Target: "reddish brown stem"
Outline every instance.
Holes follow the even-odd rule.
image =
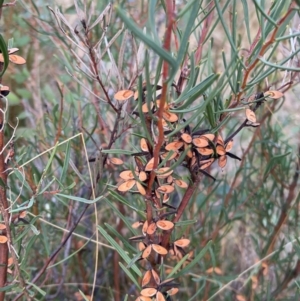
[[[173,219],[173,223],[175,223],[179,221],[185,210],[190,200],[198,187],[198,186],[200,182],[201,178],[198,174],[198,176],[193,176],[193,183],[189,185],[189,186],[186,191],[179,206],[177,210],[177,214],[176,215]],[[162,239],[161,245],[166,248],[168,246],[170,237],[172,230],[168,231],[165,231],[163,236]]]
[[[155,171],[158,165],[160,156],[160,151],[162,146],[164,142],[163,117],[163,112],[165,108],[165,104],[167,103],[168,89],[168,85],[167,81],[169,73],[169,64],[164,60],[162,70],[163,70],[162,75],[163,86],[162,87],[162,92],[160,100],[160,105],[157,114],[158,119],[157,123],[158,127],[158,140],[154,148],[153,154],[154,160],[153,167],[148,184],[147,195],[151,195],[152,188],[156,175]],[[168,0],[166,3],[167,23],[167,27],[164,40],[163,48],[169,52],[171,47],[171,38],[173,25],[174,21],[173,4],[172,0]],[[152,219],[152,212],[151,205],[147,201],[147,219],[149,223]]]
[[[214,15],[213,11],[212,10],[205,20],[204,23],[200,36],[196,53],[195,54],[195,61],[196,65],[200,64],[200,63],[202,56],[203,46],[207,36],[209,28],[212,23]],[[214,5],[214,1],[211,1],[208,6],[208,10],[211,10]]]
[[[294,9],[292,5],[284,16],[278,21],[277,25],[268,41],[264,43],[258,55],[255,59],[248,67],[245,71],[242,84],[241,87],[241,91],[237,96],[237,102],[234,103],[234,106],[229,106],[232,107],[236,106],[239,102],[243,93],[243,91],[245,88],[247,84],[248,78],[249,77],[251,72],[255,67],[259,61],[259,58],[263,56],[267,50],[274,42],[276,38],[276,36],[281,24],[283,24],[286,19],[289,15]]]

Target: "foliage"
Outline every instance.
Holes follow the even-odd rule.
[[[6,286],[1,288],[10,300],[103,300],[263,300],[299,300],[298,277],[300,270],[298,234],[299,180],[299,119],[297,98],[299,65],[298,60],[298,7],[294,1],[169,1],[135,1],[111,3],[107,1],[75,2],[62,7],[53,2],[48,8],[42,3],[21,1],[22,6],[4,6],[2,20],[9,29],[1,34],[0,45],[3,56],[3,83],[10,87],[10,95],[1,92],[3,102],[8,101],[9,112],[1,107],[2,118],[9,120],[1,134],[12,147],[0,153],[7,158],[1,172],[9,177],[0,183],[10,205],[1,207],[3,225],[2,236],[7,237],[9,254]],[[19,47],[27,63],[16,71],[8,62],[16,61],[12,49]]]

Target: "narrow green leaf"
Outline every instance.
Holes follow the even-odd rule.
[[[185,100],[186,99],[188,99],[185,103],[176,109],[172,110],[172,112],[176,113],[177,112],[182,112],[181,110],[185,109],[187,107],[193,103],[196,98],[197,98],[205,92],[207,88],[211,86],[215,80],[219,77],[220,74],[211,74],[205,79],[203,81],[193,88],[188,92],[182,96],[181,96],[173,103],[179,103]]]
[[[3,67],[0,73],[0,78],[2,77],[6,70],[8,66],[9,62],[9,58],[7,46],[1,34],[0,35],[0,50],[2,53],[4,59],[3,66]],[[1,0],[2,2],[3,4],[3,0]]]
[[[138,253],[132,258],[130,262],[127,266],[127,268],[131,268],[131,266],[141,259],[142,251],[138,251]]]
[[[129,250],[134,253],[138,252],[137,251],[136,248],[131,245],[126,237],[124,237],[122,233],[118,232],[114,227],[108,224],[106,224],[107,229],[111,232],[112,235],[120,240],[124,245],[125,249]]]
[[[56,180],[54,176],[53,179],[47,183],[48,184],[44,186],[42,190],[38,191],[38,194],[36,195],[40,195],[44,193],[55,181]]]
[[[246,27],[247,35],[249,44],[251,44],[251,42],[250,27],[249,16],[247,0],[242,0],[243,10],[243,15],[245,22],[244,22]]]
[[[231,46],[231,49],[235,52],[237,52],[236,46],[232,38],[223,16],[223,14],[220,7],[219,1],[215,1],[216,8],[219,16],[219,19],[222,25],[228,40]]]
[[[0,287],[0,292],[10,291],[14,291],[14,293],[16,289],[17,290],[19,284],[16,283],[2,287]]]
[[[275,156],[271,158],[271,159],[268,163],[265,170],[263,178],[265,179],[273,167],[281,162],[282,158],[283,158],[289,155],[292,152],[287,152],[287,153],[280,155]]]
[[[38,293],[42,295],[42,296],[46,296],[46,291],[42,290],[40,287],[33,283],[29,281],[27,282],[30,286],[34,287],[35,290],[39,292]]]
[[[131,19],[129,19],[120,7],[120,6],[116,5],[115,7],[118,14],[127,27],[150,48],[161,57],[170,64],[172,70],[170,76],[171,79],[176,72],[177,70],[177,64],[174,58],[164,49],[159,45],[157,44],[147,35],[140,29],[138,27]]]
[[[103,198],[103,196],[99,196],[99,197],[93,200],[89,200],[81,197],[71,196],[73,195],[67,195],[59,193],[58,193],[55,195],[65,198],[79,202],[85,203],[88,204],[92,204],[98,201]]]
[[[45,168],[43,172],[44,176],[46,174],[51,165],[53,160],[56,153],[57,147],[58,147],[58,143],[56,143],[52,151],[49,159]]]
[[[101,226],[97,226],[99,231],[104,237],[115,249],[118,253],[128,265],[131,260],[130,257],[128,255],[119,245]],[[133,270],[139,277],[142,277],[142,274],[138,267],[135,264],[131,266]]]
[[[183,275],[184,275],[189,272],[190,272],[191,268],[197,264],[198,264],[200,260],[205,254],[211,246],[212,245],[212,241],[209,241],[206,245],[194,259],[184,268],[178,273],[177,272],[176,277]]]
[[[35,197],[30,197],[32,198],[28,201],[24,202],[21,206],[16,209],[13,209],[8,212],[13,213],[14,213],[22,211],[25,211],[31,208],[33,204],[35,199],[33,198]],[[29,203],[28,204],[28,205],[25,204]]]
[[[111,149],[107,150],[101,150],[101,153],[113,154],[118,155],[116,154],[132,155],[135,153],[135,152],[122,149]]]
[[[125,198],[116,192],[117,191],[111,190],[109,188],[109,193],[116,199],[120,202],[127,206],[127,207],[133,209],[131,210],[135,211],[144,217],[145,217],[145,212],[142,210],[140,210],[131,205]]]
[[[178,19],[182,18],[183,15],[187,13],[190,9],[193,4],[194,6],[194,2],[192,1],[187,1],[187,2],[183,8],[177,15],[176,18],[177,16],[177,20]]]
[[[142,87],[142,76],[139,76],[138,85],[138,107],[139,115],[141,123],[141,125],[143,128],[146,135],[148,141],[153,145],[152,137],[150,133],[149,132],[146,122],[145,115],[142,110],[142,104],[143,106],[142,99],[143,92]],[[150,95],[150,92],[149,93]]]
[[[267,13],[266,14],[263,7],[261,7],[257,1],[258,0],[253,0],[255,6],[259,11],[273,26],[277,26],[276,20],[275,22]]]
[[[131,280],[138,290],[141,290],[141,288],[138,282],[130,271],[130,270],[125,267],[120,261],[119,264],[120,266],[126,274]]]
[[[79,292],[84,299],[85,301],[89,301],[90,299],[87,298],[83,292],[79,289]]]
[[[188,41],[190,37],[191,31],[194,25],[195,20],[197,17],[200,6],[200,4],[199,0],[194,0],[194,3],[192,7],[191,6],[191,11],[189,16],[187,20],[187,24],[185,24],[185,30],[182,36],[180,43],[180,47],[178,51],[177,60],[178,67],[182,62],[182,60],[186,52],[186,50],[188,45]]]
[[[297,32],[292,34],[279,37],[278,37],[274,40],[279,41],[288,40],[295,37],[299,37],[300,36],[300,32]]]
[[[150,0],[149,3],[148,21],[149,26],[152,34],[153,34],[155,41],[158,45],[161,45],[161,41],[158,35],[156,28],[157,27],[155,22],[155,18],[156,14],[155,12],[157,1],[158,0]]]
[[[191,225],[197,223],[197,220],[193,219],[195,220],[188,220],[180,221],[176,223],[176,226],[186,226]]]
[[[80,248],[70,254],[69,256],[65,257],[61,260],[57,262],[56,262],[52,265],[47,267],[47,271],[48,270],[56,266],[57,266],[71,258],[78,253],[81,252],[90,241],[92,239],[92,235]]]
[[[66,177],[69,164],[71,149],[70,142],[69,140],[67,143],[65,154],[64,163],[61,174],[60,179],[61,182],[64,182]]]
[[[113,213],[121,219],[122,219],[125,224],[129,230],[134,234],[132,235],[136,235],[138,234],[136,230],[132,228],[131,224],[128,220],[128,218],[123,215],[107,198],[104,198],[105,203],[112,209]]]
[[[176,273],[186,261],[190,256],[190,254],[186,254],[176,265],[168,275],[167,279],[172,278],[172,276],[176,274]]]
[[[214,128],[216,124],[216,116],[214,112],[215,111],[213,107],[213,102],[211,102],[207,104],[205,112],[206,112],[206,115],[211,127]]]
[[[259,56],[259,60],[263,62],[266,65],[272,67],[276,69],[278,69],[286,71],[300,72],[300,68],[297,68],[289,67],[285,65],[283,65],[279,63],[279,66],[278,64],[274,64],[270,62],[265,60],[264,58],[260,57]]]

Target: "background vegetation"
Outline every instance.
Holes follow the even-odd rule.
[[[51,3],[47,7],[44,1],[21,1],[2,8],[1,34],[8,45],[21,49],[18,53],[28,61],[22,66],[9,65],[2,79],[2,85],[10,87],[6,117],[7,122],[0,134],[5,136],[5,144],[12,136],[14,153],[4,167],[9,179],[1,182],[2,191],[6,191],[9,208],[2,207],[2,221],[9,222],[9,240],[2,247],[8,246],[10,262],[6,282],[2,283],[2,300],[136,300],[142,291],[141,281],[147,270],[156,270],[162,280],[175,277],[168,288],[179,287],[179,292],[173,296],[167,296],[164,285],[158,286],[168,300],[299,300],[299,256],[299,108],[299,16],[296,1],[198,1],[116,1],[112,6],[108,1],[98,1]],[[130,192],[118,192],[121,171],[134,170],[138,161],[144,167],[156,151],[156,159],[169,142],[180,139],[174,129],[181,129],[193,134],[207,128],[209,133],[219,133],[227,143],[234,136],[233,152],[241,161],[228,157],[226,166],[221,169],[216,161],[201,173],[199,162],[192,168],[184,155],[166,164],[174,170],[174,177],[188,183],[188,188],[176,187],[169,200],[170,207],[157,210],[150,181],[154,171],[147,173],[146,197],[133,188]],[[133,222],[154,219],[162,212],[172,212],[173,207],[183,209],[174,229],[158,234],[160,244],[170,250],[174,241],[183,238],[190,239],[190,244],[180,251],[182,255],[161,257],[147,263],[136,243],[128,240],[132,236],[141,235],[141,228],[132,228]],[[176,115],[179,119],[162,127],[162,110],[156,102],[156,97],[170,106],[161,108]],[[259,127],[248,126],[244,110],[250,106],[255,112]],[[120,90],[139,91],[128,100],[118,101],[115,95]],[[141,155],[140,138],[148,139],[149,153]],[[284,96],[277,99],[267,98],[267,90],[280,91]],[[141,113],[144,102],[155,107],[152,113]],[[123,163],[114,166],[114,158],[121,159]],[[171,221],[177,215],[171,214],[165,217]],[[3,155],[10,151],[7,146]]]

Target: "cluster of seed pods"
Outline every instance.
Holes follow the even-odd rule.
[[[140,253],[140,259],[146,262],[147,270],[142,279],[142,289],[136,301],[148,301],[152,300],[163,301],[169,296],[176,294],[178,290],[173,278],[161,279],[157,272],[156,267],[167,255],[178,260],[188,253],[183,249],[189,245],[190,241],[182,237],[170,243],[166,248],[161,245],[161,241],[164,231],[172,231],[176,225],[166,218],[176,213],[176,208],[167,203],[176,186],[183,189],[187,188],[189,184],[184,181],[180,176],[175,174],[173,166],[178,162],[188,168],[191,173],[203,173],[213,178],[206,171],[216,160],[220,168],[226,167],[228,157],[240,160],[237,156],[231,153],[233,143],[232,139],[224,141],[219,133],[213,133],[208,130],[192,131],[186,127],[170,138],[165,137],[165,141],[161,149],[158,167],[154,170],[153,148],[147,138],[141,138],[140,143],[141,152],[135,155],[135,166],[130,170],[125,170],[120,173],[121,181],[116,188],[122,193],[129,191],[139,194],[149,200],[149,196],[154,200],[153,204],[159,209],[157,215],[151,222],[145,221],[140,221],[133,224],[134,229],[142,225],[142,235],[130,238],[131,241],[137,242]],[[178,116],[170,111],[171,107],[166,104],[163,111],[163,123],[165,134],[175,129],[180,123]],[[115,99],[121,102],[133,97],[137,99],[139,94],[128,90],[122,90],[115,95]],[[147,104],[145,100],[142,106],[142,113],[146,115],[150,113],[155,114],[160,105],[160,100],[156,99],[156,104]],[[258,126],[254,111],[249,107],[246,111],[246,126]],[[155,179],[149,193],[148,182],[151,172],[155,172]],[[267,96],[274,97],[273,92],[269,91]],[[114,162],[119,159],[113,158]],[[165,211],[160,210],[165,207]]]

